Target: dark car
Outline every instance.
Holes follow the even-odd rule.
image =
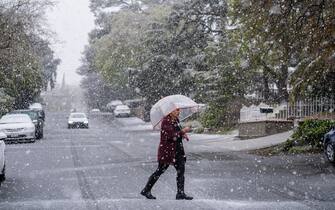
[[[35,125],[36,139],[42,139],[43,137],[44,120],[43,117],[44,117],[39,110],[23,109],[24,110],[15,110],[9,113],[10,114],[19,114],[17,113],[25,114],[29,115],[29,116],[34,124]]]
[[[45,121],[45,112],[44,112],[42,104],[38,103],[34,103],[29,106],[29,110],[33,110],[38,112],[40,117],[44,120],[42,121]]]
[[[335,163],[335,131],[335,127],[333,127],[329,132],[324,135],[323,143],[324,145],[324,150],[326,157],[331,163]]]

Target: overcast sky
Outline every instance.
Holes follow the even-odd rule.
[[[57,34],[56,37],[57,43],[53,45],[53,49],[55,52],[57,57],[61,59],[62,61],[58,68],[57,84],[61,84],[64,72],[65,74],[66,85],[79,85],[81,78],[76,72],[77,69],[80,65],[81,54],[84,49],[84,47],[88,42],[88,34],[94,27],[94,18],[89,9],[89,0],[56,0],[57,4],[52,10],[48,12],[48,20],[51,30]]]

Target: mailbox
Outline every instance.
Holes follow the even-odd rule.
[[[260,108],[260,113],[273,113],[273,108],[271,107],[262,107],[264,108]]]

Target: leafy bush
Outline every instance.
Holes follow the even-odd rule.
[[[203,133],[204,131],[204,129],[201,123],[197,120],[190,120],[188,121],[180,123],[182,124],[182,127],[191,126],[193,131],[193,133]]]
[[[311,119],[305,121],[301,124],[299,126],[292,136],[292,139],[287,141],[286,146],[285,144],[286,149],[288,149],[293,146],[296,146],[309,145],[313,147],[320,148],[322,147],[321,140],[325,133],[327,133],[334,125],[335,127],[335,121],[329,120],[315,120]]]
[[[294,146],[291,148],[290,148],[288,152],[292,154],[296,154],[309,153],[313,153],[322,151],[319,149],[321,148],[317,148],[309,145],[304,145],[306,146]]]
[[[283,143],[283,151],[289,151],[290,149],[290,148],[294,147],[296,143],[295,142],[294,140],[290,139],[287,140],[287,141]]]
[[[214,129],[222,128],[229,129],[237,125],[239,116],[239,109],[237,113],[235,110],[230,109],[226,107],[216,107],[212,106],[214,107],[209,107],[205,112],[201,114],[200,120],[203,126],[207,128]]]
[[[7,94],[5,92],[3,88],[0,88],[0,117],[5,114],[12,109],[13,104],[14,102],[14,98],[11,97]]]
[[[206,112],[202,114],[201,119],[201,123],[206,127],[212,127],[216,128],[221,126],[222,122],[220,121],[222,120],[221,117],[223,113],[220,113],[220,110],[213,108],[209,108],[211,109],[206,110]]]
[[[200,128],[196,128],[192,131],[195,133],[203,133],[204,132],[204,128],[202,127],[198,127]]]

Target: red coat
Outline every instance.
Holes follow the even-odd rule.
[[[172,120],[170,116],[167,116],[163,118],[161,125],[160,143],[158,149],[158,162],[161,163],[168,164],[172,164],[175,162],[176,148],[177,138],[183,137],[184,133],[183,131],[177,131],[175,127],[175,124],[179,122],[175,122]]]

